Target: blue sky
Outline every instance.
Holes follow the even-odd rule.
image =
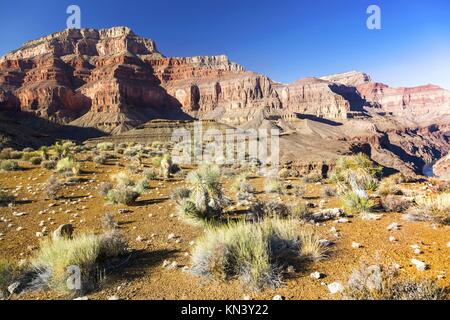
[[[98,1],[62,0],[44,1],[0,0],[0,55],[17,48],[24,42],[65,28],[67,5],[78,4],[82,11],[82,27],[102,28],[120,25],[129,26],[138,34],[155,40],[160,51],[167,56],[180,56],[225,54],[248,69],[266,74],[275,81],[289,82],[309,76],[319,76],[352,70],[360,70],[371,74],[374,79],[395,86],[407,86],[434,83],[450,89],[450,0],[316,0],[312,1],[288,0],[267,1],[263,0],[200,0],[178,1],[159,0],[141,1],[134,0],[108,1],[104,0]],[[382,30],[369,30],[366,26],[366,8],[373,3],[381,7]]]

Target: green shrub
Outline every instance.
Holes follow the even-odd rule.
[[[76,163],[73,158],[71,158],[67,157],[62,159],[57,162],[56,167],[56,171],[59,173],[69,175],[67,174],[72,174],[76,175],[80,172],[80,168],[79,164]]]
[[[355,192],[354,191],[350,191],[342,195],[341,199],[343,204],[344,210],[350,213],[365,213],[369,212],[373,209],[374,205],[373,201],[365,197],[363,197],[359,195]]]
[[[221,216],[225,203],[225,199],[222,192],[220,180],[220,170],[217,166],[209,165],[202,165],[196,170],[189,173],[186,179],[190,186],[190,197],[178,205],[178,215],[188,223],[195,225],[202,225],[213,221]]]

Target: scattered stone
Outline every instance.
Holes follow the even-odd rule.
[[[326,276],[322,273],[318,272],[314,272],[310,274],[310,277],[317,280],[324,278]]]
[[[400,225],[398,223],[394,222],[395,223],[391,223],[387,228],[388,231],[396,231],[400,230]]]
[[[285,298],[283,296],[279,295],[275,295],[272,300],[285,300]]]
[[[417,270],[422,271],[423,271],[427,270],[428,266],[425,262],[415,259],[411,259],[411,263],[415,265]]]
[[[112,295],[114,296],[111,296],[107,299],[110,300],[120,300],[118,296],[116,295]]]
[[[423,253],[421,249],[417,248],[418,249],[414,249],[414,254],[422,254]]]
[[[326,239],[320,239],[319,242],[322,246],[326,247],[330,247],[330,246],[334,245],[334,242]]]
[[[366,213],[365,213],[361,215],[361,218],[364,220],[371,221],[375,221],[380,220],[383,216],[383,214]]]
[[[329,283],[327,287],[330,293],[332,294],[336,294],[342,292],[344,289],[343,285],[341,283],[337,282],[334,282],[330,284]]]
[[[168,235],[167,239],[170,241],[171,240],[175,240],[173,239],[179,238],[174,234],[172,233]]]
[[[332,220],[345,217],[349,217],[342,209],[338,208],[332,208],[330,209],[324,209],[315,213],[311,214],[309,218],[315,222],[322,222],[330,220]]]
[[[360,248],[363,246],[361,244],[356,242],[352,242],[352,248],[358,249],[356,248]]]
[[[165,269],[166,268],[172,263],[168,260],[164,260],[162,265]]]
[[[141,242],[145,240],[144,239],[143,237],[139,235],[140,236],[137,236],[136,240],[137,242]]]
[[[72,300],[88,300],[90,299],[86,296],[82,296],[84,297],[79,297]]]
[[[41,232],[36,232],[35,236],[36,234],[36,237],[40,238],[38,237],[42,237],[45,235]]]
[[[349,220],[346,218],[341,218],[337,220],[337,223],[349,223]]]
[[[398,241],[394,236],[390,236],[389,239],[390,242],[397,242]]]
[[[7,289],[8,291],[11,295],[17,293],[18,291],[19,286],[20,288],[21,283],[19,282],[15,282],[10,285],[9,285]]]
[[[252,300],[252,298],[248,295],[244,295],[243,298],[243,300]]]

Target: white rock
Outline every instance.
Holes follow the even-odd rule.
[[[428,267],[428,266],[425,262],[415,259],[411,259],[411,263],[415,265],[417,270],[421,271],[425,271]]]
[[[319,272],[314,272],[310,274],[310,277],[314,279],[318,279],[316,280],[323,278],[324,276],[325,275]]]
[[[172,233],[168,235],[167,239],[169,240],[173,240],[178,237],[174,234]]]
[[[339,293],[343,291],[344,289],[343,285],[340,283],[338,282],[334,282],[330,284],[329,283],[327,287],[330,293],[333,294]]]
[[[116,295],[112,295],[114,296],[111,296],[107,299],[110,300],[120,300],[118,296]]]
[[[354,249],[358,248],[361,248],[363,246],[361,244],[356,242],[352,242],[352,248],[356,248]]]
[[[143,237],[139,236],[136,238],[137,243],[138,242],[141,242],[145,239]]]
[[[165,269],[166,268],[172,263],[168,260],[164,260],[162,265]]]
[[[421,249],[417,248],[418,249],[414,249],[414,254],[422,254],[423,253]]]
[[[347,223],[350,221],[346,218],[341,218],[336,221],[339,223]]]
[[[400,225],[398,223],[394,222],[395,223],[391,223],[387,228],[388,231],[398,231],[400,229]]]
[[[390,236],[389,239],[390,242],[396,242],[397,240],[394,236]]]
[[[285,298],[283,296],[279,295],[275,295],[272,300],[285,300]]]
[[[90,299],[86,296],[82,296],[84,297],[79,297],[72,300],[88,300]]]

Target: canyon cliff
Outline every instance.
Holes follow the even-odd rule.
[[[248,71],[242,66],[229,60],[226,56],[166,57],[159,52],[154,41],[137,36],[127,26],[99,30],[91,29],[67,30],[25,43],[22,47],[0,58],[0,112],[18,120],[25,114],[44,121],[29,121],[25,124],[40,132],[44,131],[42,124],[68,125],[72,128],[93,128],[105,134],[119,135],[155,119],[181,120],[198,119],[210,120],[230,126],[245,128],[279,128],[282,133],[282,160],[300,167],[313,168],[323,172],[338,155],[359,151],[370,153],[373,159],[386,167],[417,174],[423,165],[447,154],[449,149],[450,113],[450,92],[434,85],[429,85],[410,88],[395,88],[373,81],[369,75],[355,71],[327,76],[302,79],[289,84],[278,83],[262,74]]]

